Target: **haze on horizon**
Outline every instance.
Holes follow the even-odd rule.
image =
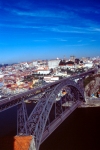
[[[20,0],[14,1],[16,0],[1,0],[0,3],[0,63],[9,63],[25,61],[30,61],[34,59],[48,59],[66,56],[67,58],[71,55],[76,55],[74,56],[80,57],[84,56],[85,57],[89,56],[91,57],[100,55],[100,0],[86,0],[82,1],[78,0],[50,0]]]

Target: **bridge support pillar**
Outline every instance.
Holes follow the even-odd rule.
[[[17,110],[17,135],[27,135],[28,134],[27,131],[26,122],[28,118],[26,107],[25,103],[24,102],[23,100],[22,103],[18,105]]]

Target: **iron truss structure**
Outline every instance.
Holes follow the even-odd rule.
[[[35,143],[34,147],[36,148],[33,150],[39,150],[40,145],[56,128],[73,112],[80,104],[80,103],[85,101],[84,95],[83,80],[84,78],[90,74],[94,74],[97,70],[92,70],[82,74],[63,79],[53,83],[48,84],[42,87],[36,88],[21,94],[12,96],[1,101],[0,102],[0,110],[1,112],[17,105],[17,135],[21,136],[22,135],[33,135]],[[26,106],[24,101],[29,98],[30,98],[37,95],[40,95],[36,104],[29,116],[27,115],[27,111]]]
[[[19,112],[18,119],[19,117],[18,122],[18,135],[33,135],[34,137],[36,150],[38,150],[41,143],[43,141],[46,139],[46,136],[48,137],[52,132],[52,129],[54,132],[54,130],[62,121],[62,119],[59,123],[59,117],[63,119],[64,121],[64,116],[66,113],[67,111],[69,116],[71,112],[72,112],[79,106],[80,102],[81,101],[85,101],[84,96],[84,92],[76,82],[68,79],[67,80],[62,82],[55,86],[49,89],[47,89],[41,99],[40,99],[35,107],[27,119],[26,111],[23,109],[22,112],[24,111],[23,116],[21,112],[20,114]],[[53,111],[52,115],[53,119],[50,119],[50,113],[52,109],[53,107]],[[44,132],[46,132],[46,130],[50,132],[48,136],[48,134],[44,136]],[[63,90],[65,94],[63,95],[62,96],[62,92]],[[52,124],[52,128],[51,130],[51,126]],[[42,137],[45,136],[44,138]],[[54,126],[56,127],[53,127]]]

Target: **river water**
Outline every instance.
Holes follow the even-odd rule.
[[[95,108],[91,107],[92,108],[78,108],[61,124],[40,147],[40,150],[100,150],[100,107]],[[7,136],[12,136],[16,135],[17,131],[17,108],[15,107],[13,108],[8,110],[1,113],[0,114],[0,137]],[[29,114],[32,109],[32,104],[29,104],[27,105]]]

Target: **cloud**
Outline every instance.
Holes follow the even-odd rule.
[[[14,20],[19,18],[23,20],[23,21],[27,20],[28,21],[30,20],[32,23],[37,22],[38,24],[41,22],[46,25],[48,25],[52,24],[52,26],[51,30],[54,32],[71,33],[85,33],[87,32],[85,28],[84,29],[76,29],[72,30],[72,31],[68,29],[68,27],[66,29],[64,28],[60,28],[56,26],[58,25],[62,25],[66,24],[66,26],[71,26],[75,27],[74,26],[78,27],[82,26],[87,28],[87,27],[91,26],[92,22],[91,21],[92,19],[85,18],[86,16],[86,14],[93,12],[93,8],[92,7],[88,7],[86,8],[81,6],[81,7],[78,6],[74,7],[70,5],[69,4],[64,6],[64,4],[63,3],[60,7],[60,4],[57,4],[57,7],[53,8],[55,7],[51,5],[48,7],[43,7],[44,3],[45,2],[38,3],[40,4],[33,3],[30,1],[20,1],[16,3],[16,6],[13,2],[12,8],[10,5],[6,5],[3,9],[13,15],[14,19]],[[47,6],[47,3],[44,4]],[[99,10],[96,11],[99,13]],[[56,3],[52,3],[55,4],[56,6]],[[85,13],[85,17],[84,15]]]
[[[36,29],[40,29],[42,27],[38,26],[33,26],[27,25],[15,24],[7,24],[1,23],[0,26],[1,27],[16,28],[26,28],[30,29],[28,28]]]
[[[63,42],[67,42],[69,40],[63,39],[59,39],[59,41]]]
[[[95,42],[97,40],[91,40],[91,42]]]
[[[78,34],[76,33],[83,34],[95,34],[93,33],[99,34],[100,30],[99,25],[95,25],[94,23],[90,23],[90,26],[84,27],[74,27],[74,24],[73,26],[61,25],[54,27],[47,28],[47,29],[53,31],[51,32],[65,33],[69,33]]]
[[[32,3],[32,7],[31,5],[31,1],[26,1],[24,6],[24,1],[18,1],[20,2],[16,3],[16,7],[13,3],[14,7],[7,7],[8,5],[4,7],[4,10],[10,13],[7,13],[11,15],[12,15],[13,21],[14,22],[6,24],[2,23],[0,26],[10,27],[15,28],[26,28],[35,29],[39,29],[44,32],[50,31],[49,32],[63,33],[68,34],[66,33],[79,34],[91,34],[95,32],[98,33],[100,30],[100,28],[95,21],[96,20],[92,20],[92,17],[88,18],[85,18],[85,15],[90,13],[93,12],[93,7],[88,7],[86,8],[82,6],[80,7],[76,6],[76,7],[71,6],[57,5],[57,7],[54,8],[54,7],[47,9],[49,8],[42,8],[41,5],[42,7],[44,3],[38,6],[37,9],[35,8],[36,4]],[[96,10],[96,13],[99,13],[99,10],[94,9],[95,12]],[[11,17],[6,17],[9,18]],[[19,20],[20,18],[20,22]],[[62,41],[64,41],[63,39]],[[58,10],[57,8],[58,7]]]
[[[33,42],[47,42],[47,40],[43,39],[45,40],[33,40]]]
[[[88,33],[89,32],[88,28],[79,27],[67,26],[59,26],[57,27],[53,27],[49,28],[50,30],[54,32],[65,33]]]
[[[93,28],[93,32],[94,31],[100,32],[100,28]]]
[[[38,11],[36,10],[32,11],[34,10],[24,11],[14,9],[9,11],[12,11],[10,12],[19,16],[23,16],[34,17],[41,17],[45,18],[46,17],[53,18],[57,18],[68,19],[75,18],[75,14],[72,12],[68,12],[61,10],[62,11],[55,10],[57,11],[53,10],[52,11],[45,9],[39,9]]]
[[[65,45],[68,46],[74,47],[72,46],[77,47],[81,47],[89,45],[90,44],[72,44],[70,45]]]
[[[94,33],[98,33],[99,35],[100,31],[100,25],[94,24],[91,23],[89,28],[87,29],[91,32]]]
[[[52,41],[56,41],[59,42],[57,41],[62,42],[67,42],[68,40],[61,38],[49,38],[47,39],[42,39],[32,40],[35,42],[43,42]]]
[[[64,19],[74,18],[76,17],[76,13],[75,15],[74,11],[70,10],[71,11],[66,11],[66,9],[63,10],[62,8],[59,8],[58,4],[57,7],[40,7],[44,4],[38,5],[38,6],[33,3],[32,2],[32,6],[30,2],[28,3],[30,4],[23,2],[25,1],[21,1],[21,2],[16,3],[16,6],[14,3],[11,7],[10,5],[6,5],[3,7],[3,11],[4,10],[8,12],[13,14],[13,15],[33,17],[43,17],[58,18],[66,18]],[[56,6],[56,3],[55,4]]]

